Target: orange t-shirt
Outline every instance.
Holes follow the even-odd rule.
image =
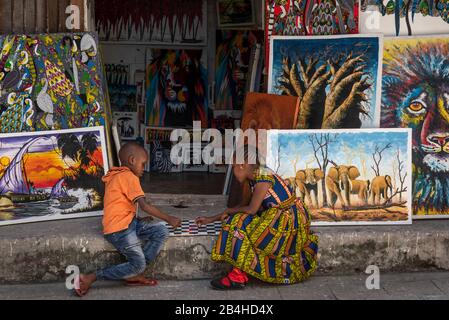
[[[112,168],[108,174],[102,179],[106,186],[105,190],[104,207],[104,215],[103,220],[104,234],[106,235],[126,230],[136,216],[137,209],[136,202],[140,199],[145,197],[145,194],[142,189],[139,178],[128,168],[124,167],[117,168]]]

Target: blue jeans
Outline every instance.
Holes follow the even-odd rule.
[[[127,258],[128,262],[123,264],[104,269],[97,272],[97,276],[98,280],[122,280],[131,278],[143,274],[150,263],[155,261],[161,250],[168,238],[169,234],[168,228],[163,223],[153,224],[147,222],[134,219],[128,229],[123,231],[105,236],[106,240],[112,244],[119,252]],[[143,247],[142,242],[147,242]]]

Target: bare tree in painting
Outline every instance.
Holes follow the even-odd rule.
[[[383,154],[384,152],[392,147],[392,144],[390,143],[383,148],[382,148],[378,145],[376,145],[374,153],[373,152],[372,156],[374,163],[375,164],[371,167],[375,173],[376,177],[377,177],[381,176],[380,171],[380,166],[383,158]]]
[[[404,167],[404,161],[402,161],[400,155],[400,151],[398,150],[396,158],[397,158],[398,167],[399,185],[400,183],[399,194],[399,200],[402,204],[402,194],[407,191],[407,188],[405,188],[405,182],[407,177],[407,173]]]
[[[337,135],[332,135],[328,133],[326,134],[313,134],[309,135],[309,141],[312,147],[314,152],[314,156],[319,167],[326,175],[327,169],[330,163],[329,156],[329,146],[333,143],[335,143],[337,139]],[[323,207],[327,207],[329,206],[327,198],[326,183],[326,179],[322,179],[321,184],[322,182],[322,189]]]

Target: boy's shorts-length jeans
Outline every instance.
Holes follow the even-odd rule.
[[[163,223],[153,224],[147,222],[134,219],[127,230],[105,236],[106,240],[112,244],[119,252],[127,258],[128,262],[120,265],[107,268],[97,272],[97,278],[100,280],[122,280],[131,278],[143,274],[147,266],[156,259],[168,238],[169,234],[168,228]],[[143,246],[141,242],[145,242]]]

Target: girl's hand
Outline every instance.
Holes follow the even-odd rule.
[[[230,218],[230,214],[225,211],[221,216],[220,219],[221,222],[225,222]]]
[[[208,217],[199,217],[195,220],[196,224],[200,227],[203,226],[210,224],[214,222],[212,218]]]

